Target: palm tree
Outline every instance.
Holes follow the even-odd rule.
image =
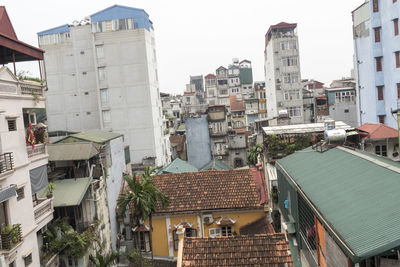
[[[97,252],[95,257],[91,255],[89,255],[89,259],[92,264],[97,267],[111,267],[114,262],[115,262],[119,255],[119,252],[114,251],[104,256]]]
[[[119,207],[120,213],[121,216],[125,216],[126,210],[131,205],[133,209],[133,217],[135,222],[135,226],[140,227],[140,220],[145,220],[149,217],[150,227],[150,245],[152,248],[152,238],[151,234],[153,229],[152,226],[152,215],[156,210],[158,206],[158,202],[164,208],[169,205],[169,198],[167,197],[155,186],[151,175],[154,169],[150,168],[145,168],[144,172],[142,175],[141,179],[138,179],[134,173],[133,177],[127,176],[123,176],[128,185],[129,189],[124,193],[119,198],[117,203]],[[151,250],[152,260],[153,258],[153,251]]]
[[[255,166],[258,162],[258,156],[262,154],[264,149],[262,145],[258,144],[249,149],[248,155],[247,157],[248,161],[250,164]]]

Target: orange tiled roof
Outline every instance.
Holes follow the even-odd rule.
[[[255,181],[251,169],[239,170],[218,171],[212,170],[183,173],[174,173],[158,175],[153,178],[154,183],[164,194],[170,198],[170,205],[165,209],[158,208],[156,213],[173,212],[200,211],[208,210],[229,209],[262,208],[262,207]]]
[[[197,266],[195,267],[206,266],[218,266],[222,267],[229,266],[280,266],[286,264],[290,267],[293,267],[293,263],[288,242],[282,232],[277,234],[269,234],[249,236],[222,237],[212,238],[185,238],[183,248],[182,266],[186,267]]]
[[[240,234],[243,235],[247,235],[264,234],[268,234],[275,233],[275,232],[272,226],[269,222],[265,215],[263,217],[241,227],[240,230]]]
[[[399,133],[398,134],[398,130],[395,129],[384,124],[376,123],[366,123],[362,125],[357,128],[362,131],[367,133],[367,135],[362,139],[378,139],[393,138],[397,138]]]

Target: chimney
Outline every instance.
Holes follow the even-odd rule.
[[[177,267],[182,267],[182,263],[183,249],[184,236],[185,232],[185,228],[181,225],[180,225],[177,230],[176,234],[178,235],[178,241],[179,239],[178,246],[177,264]]]

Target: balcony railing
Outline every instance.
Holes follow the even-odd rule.
[[[38,203],[34,208],[34,216],[36,221],[38,221],[41,217],[49,212],[52,212],[53,210],[53,202],[52,198],[48,199],[40,199],[39,198]]]
[[[46,148],[45,144],[36,144],[33,149],[32,146],[26,146],[27,151],[28,155],[28,157],[32,157],[38,155],[45,154],[46,152]]]
[[[60,264],[59,255],[57,254],[55,255],[49,259],[49,260],[46,264],[45,266],[48,267],[56,267],[60,266]]]
[[[32,84],[26,83],[20,83],[21,92],[22,94],[33,95],[43,96],[43,86],[39,85]]]
[[[1,242],[1,250],[9,250],[22,241],[22,235],[21,226],[20,224],[16,224],[14,225],[5,227],[2,229],[2,233],[0,234]]]
[[[0,154],[0,174],[4,173],[13,169],[14,165],[13,153],[11,152],[7,152],[9,153]]]

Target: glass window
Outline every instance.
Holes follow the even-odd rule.
[[[221,227],[222,236],[233,236],[233,231],[231,226],[223,226],[225,227]]]
[[[100,81],[104,81],[106,78],[106,74],[105,67],[99,67],[98,70],[99,79]]]
[[[110,110],[104,110],[102,111],[103,119],[103,123],[109,123],[111,121],[111,117]]]
[[[102,45],[96,45],[96,55],[98,59],[100,58],[104,58],[104,46]]]
[[[104,102],[102,103],[108,102],[109,97],[108,93],[108,89],[101,89],[100,92],[101,98],[101,102]]]

